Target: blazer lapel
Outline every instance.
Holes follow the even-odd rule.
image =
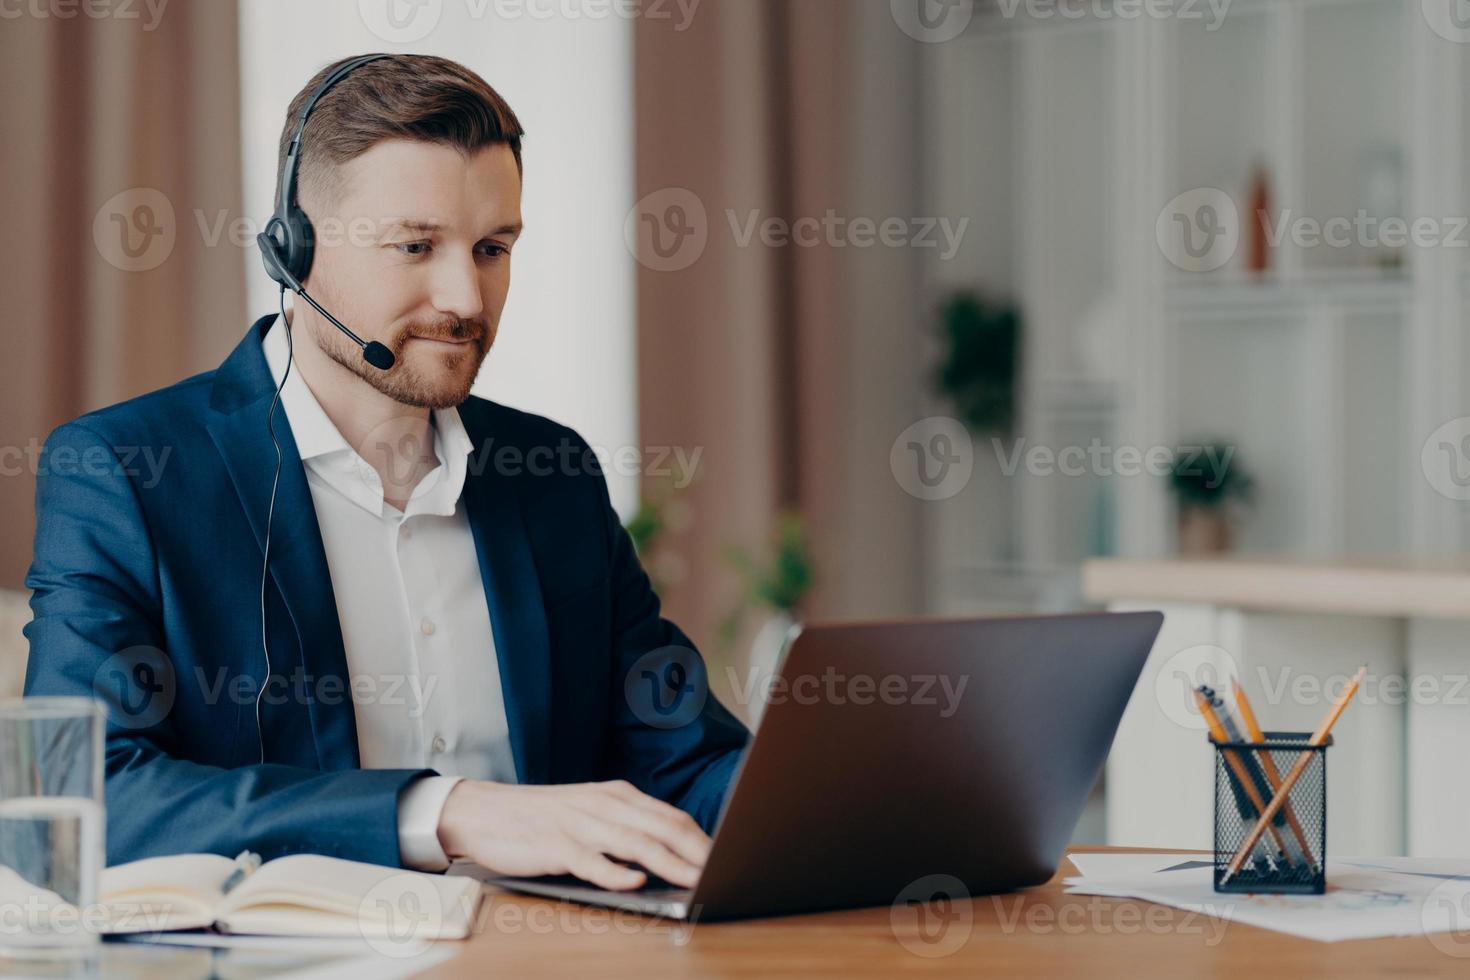
[[[541,590],[515,487],[508,477],[495,474],[493,467],[480,474],[472,464],[462,495],[474,536],[492,627],[518,779],[522,784],[540,784],[550,781],[550,643]],[[476,449],[492,445],[489,421],[467,404],[461,407],[461,417]]]
[[[269,558],[271,576],[282,595],[294,625],[307,679],[338,676],[346,686],[350,681],[330,573],[303,465],[283,410],[277,405],[273,427],[281,452],[281,470],[271,525]],[[244,340],[216,374],[212,405],[217,410],[207,427],[225,463],[262,554],[277,456],[266,424],[275,387],[260,343],[274,316],[257,320]],[[308,696],[307,704],[319,768],[330,771],[360,767],[353,704],[349,697],[323,700]],[[284,661],[284,651],[273,651],[272,672],[287,676],[293,664]]]

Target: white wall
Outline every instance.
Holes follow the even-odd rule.
[[[497,17],[497,5],[466,0],[432,0],[424,4],[346,0],[252,0],[241,5],[243,167],[247,216],[261,229],[271,212],[278,140],[290,99],[319,68],[343,56],[380,51],[432,54],[455,59],[481,74],[512,106],[524,128],[523,236],[516,250],[512,285],[495,346],[474,389],[478,395],[549,416],[578,429],[594,447],[636,446],[634,261],[623,243],[623,220],[633,202],[633,107],[632,22],[622,18],[545,16],[561,9],[557,4],[510,6],[511,18]],[[245,250],[252,317],[276,308],[276,286],[266,277],[253,244]],[[636,504],[637,477],[607,471],[615,505],[625,517]],[[391,5],[401,15],[399,31],[382,14]]]

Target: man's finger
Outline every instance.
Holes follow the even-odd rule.
[[[646,875],[635,869],[622,866],[593,849],[581,849],[573,860],[568,862],[568,869],[573,875],[603,889],[620,891],[636,889],[645,883]]]
[[[685,860],[654,838],[636,830],[612,823],[591,823],[592,843],[605,853],[620,859],[637,863],[659,877],[681,887],[692,887],[699,878],[699,867]]]

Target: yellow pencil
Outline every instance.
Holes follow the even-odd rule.
[[[1224,755],[1242,790],[1248,798],[1258,814],[1262,812],[1265,805],[1237,752],[1230,750],[1224,750]],[[1209,698],[1201,690],[1196,690],[1195,695],[1201,715],[1206,721],[1212,736],[1219,745],[1232,741],[1223,724],[1216,714]],[[1271,831],[1284,857],[1287,849],[1277,830],[1273,827]]]
[[[1232,677],[1232,694],[1247,735],[1253,742],[1265,742],[1264,737],[1242,686]],[[1287,803],[1284,808],[1286,818],[1293,833],[1303,852],[1310,862],[1314,859],[1303,829],[1299,823],[1293,808]],[[1257,755],[1273,792],[1278,791],[1281,783],[1281,777],[1269,750],[1258,750]]]
[[[1257,826],[1247,837],[1233,857],[1220,881],[1221,886],[1229,881],[1242,867],[1259,839],[1264,828],[1286,802],[1292,789],[1310,764],[1314,753],[1310,750],[1304,750],[1265,809]],[[1313,734],[1309,742],[1311,746],[1321,746],[1349,702],[1356,693],[1366,673],[1365,665],[1354,676],[1317,730]]]

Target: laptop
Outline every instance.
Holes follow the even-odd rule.
[[[1158,611],[1023,617],[829,624],[794,628],[764,715],[726,796],[705,866],[694,888],[678,888],[652,878],[638,891],[607,891],[570,877],[498,878],[469,863],[457,863],[450,873],[473,875],[510,890],[693,922],[889,904],[922,877],[938,874],[956,877],[973,896],[1039,885],[1052,877],[1104,763],[1123,712],[1164,618]]]

